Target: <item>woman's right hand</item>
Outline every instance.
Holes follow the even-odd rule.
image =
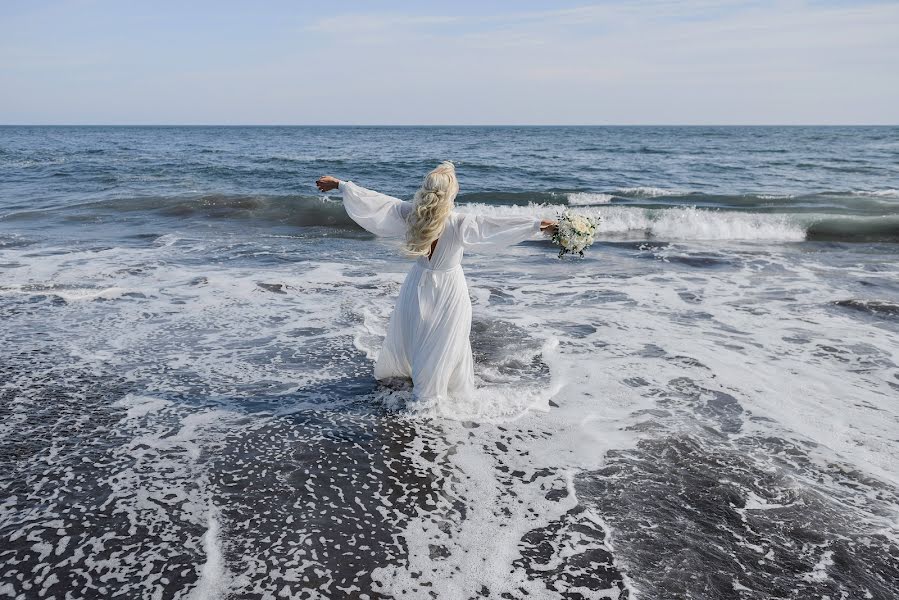
[[[315,182],[318,189],[322,192],[327,192],[338,188],[339,182],[341,181],[331,176],[322,176]]]
[[[551,220],[543,219],[541,222],[540,229],[541,231],[550,235],[554,235],[558,229],[558,222]]]

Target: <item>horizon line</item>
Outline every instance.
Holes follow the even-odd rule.
[[[347,128],[356,127],[409,128],[422,127],[484,127],[644,127],[899,127],[899,123],[643,123],[567,124],[536,123],[504,124],[371,124],[364,123],[352,124],[307,124],[251,123],[233,124],[211,123],[0,123],[0,127],[204,127],[321,127]]]

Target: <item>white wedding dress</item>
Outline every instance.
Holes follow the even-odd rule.
[[[467,285],[460,263],[466,249],[491,250],[541,236],[540,229],[541,219],[527,216],[499,217],[452,212],[430,258],[419,257],[406,277],[390,320],[385,340],[375,366],[374,374],[377,379],[403,378],[412,379],[414,397],[427,403],[467,399],[474,393],[473,358],[469,339],[472,311]],[[346,212],[360,226],[377,235],[403,237],[406,230],[405,218],[412,209],[412,203],[371,191],[348,181],[339,183]]]

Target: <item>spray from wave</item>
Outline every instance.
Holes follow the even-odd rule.
[[[665,209],[646,209],[630,207],[604,206],[585,206],[578,209],[585,214],[601,217],[599,228],[599,237],[620,237],[645,239],[698,240],[737,240],[802,241],[806,235],[806,226],[785,215],[759,214],[703,210],[693,207],[685,207]],[[463,207],[464,211],[482,214],[522,214],[551,216],[553,207],[543,206],[515,207],[499,207],[476,205]]]
[[[612,200],[614,196],[612,194],[580,192],[568,194],[567,198],[570,205],[580,206],[589,205],[596,205],[609,204]]]

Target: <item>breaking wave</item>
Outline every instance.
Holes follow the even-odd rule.
[[[609,204],[614,197],[612,194],[598,193],[577,192],[569,194],[567,198],[570,205],[582,206],[585,205],[594,205]]]
[[[691,207],[656,209],[614,206],[583,206],[578,211],[584,214],[600,217],[599,237],[651,239],[688,240],[744,240],[803,241],[806,235],[806,227],[786,215],[778,215],[714,211]],[[525,207],[498,207],[482,205],[469,205],[461,209],[470,212],[492,214],[532,214],[536,216],[552,216],[553,207],[537,205]]]
[[[458,205],[458,210],[486,214],[524,214],[553,218],[565,205],[575,205],[580,213],[601,217],[600,232],[604,236],[669,240],[756,240],[779,241],[899,242],[899,215],[891,214],[878,215],[826,214],[821,206],[787,212],[779,211],[724,209],[709,204],[637,205],[615,203],[612,195],[581,193],[560,196],[552,193],[526,194],[506,193],[496,202],[482,203],[463,198]],[[51,219],[97,222],[115,221],[127,225],[129,218],[144,214],[181,221],[234,221],[302,227],[329,227],[358,231],[358,226],[347,216],[339,200],[320,196],[286,195],[229,195],[217,194],[192,197],[148,197],[113,199],[37,211],[21,211],[0,215],[0,220],[14,221]],[[519,203],[519,199],[539,197],[539,202]],[[734,203],[740,197],[730,197],[729,202]]]
[[[264,222],[307,227],[318,226],[355,227],[354,223],[346,214],[340,202],[317,196],[289,195],[241,195],[207,194],[209,195],[174,197],[142,197],[105,200],[37,211],[22,211],[4,214],[0,214],[0,219],[9,221],[56,218],[75,221],[93,221],[125,219],[130,215],[150,214],[158,217],[182,220],[200,219],[221,220],[256,220]]]
[[[583,206],[578,209],[581,213],[601,217],[599,228],[600,236],[670,240],[749,240],[791,242],[810,241],[871,242],[899,243],[899,216],[863,217],[798,213],[794,214],[781,214],[712,210],[695,207],[645,208],[622,206]],[[527,214],[551,216],[554,207],[542,205],[523,207],[471,205],[461,208],[467,211],[490,214]]]
[[[807,233],[807,239],[817,241],[873,242],[899,242],[899,216],[883,216],[866,218],[856,217],[825,218],[812,223],[809,227]]]

